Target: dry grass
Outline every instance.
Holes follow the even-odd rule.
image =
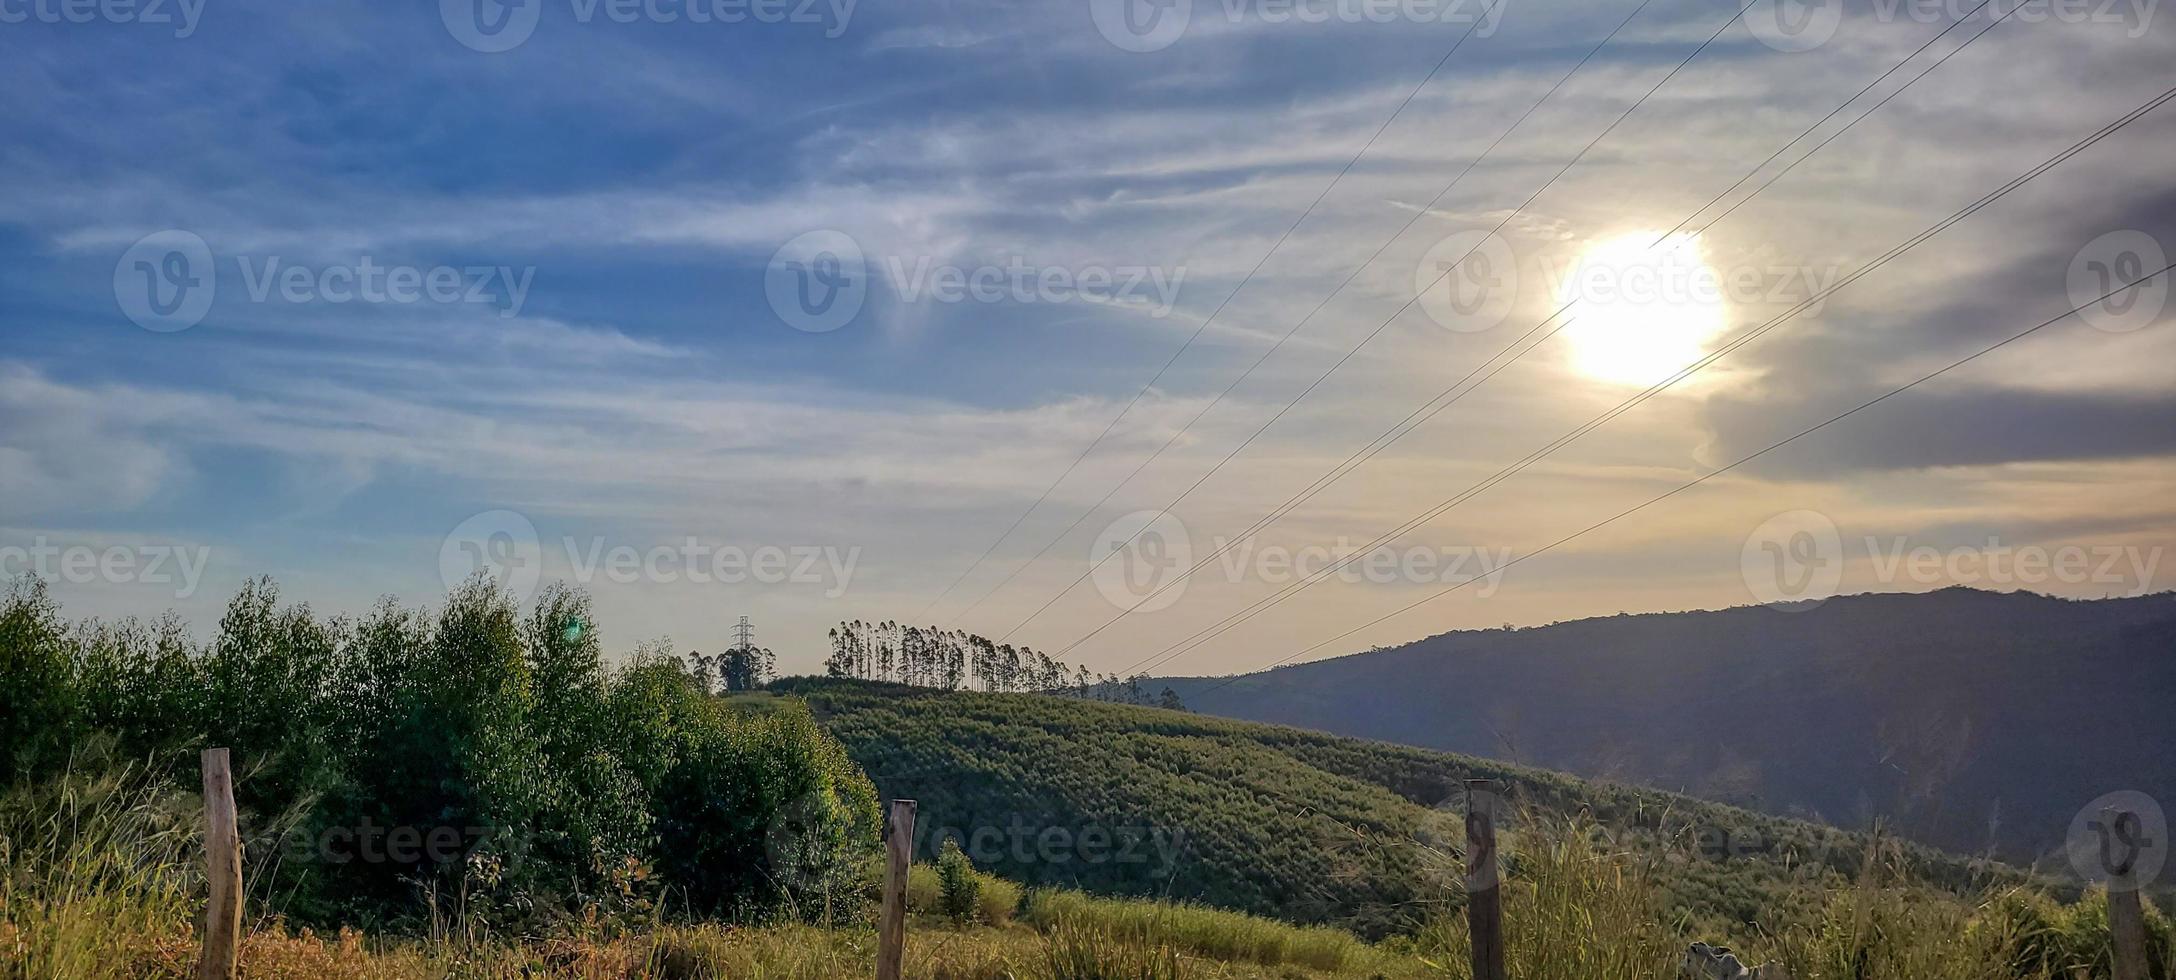
[[[183,978],[189,976],[197,950],[190,924],[203,898],[193,812],[186,800],[148,789],[152,781],[117,777],[67,782],[35,796],[17,794],[0,802],[0,980]],[[1467,977],[1468,942],[1461,918],[1450,914],[1422,933],[1376,948],[1340,930],[1298,927],[1215,909],[1038,890],[1021,903],[1014,885],[985,878],[976,923],[962,928],[932,914],[918,915],[910,933],[906,975],[914,980],[1402,980]],[[617,980],[829,980],[872,975],[875,937],[866,927],[667,925],[634,933],[576,922],[554,938],[487,941],[376,939],[345,930],[329,936],[263,922],[246,938],[242,961],[246,978],[413,978]],[[1816,913],[1770,934],[1704,936],[1789,968],[1796,980],[2093,980],[2108,977],[2106,903],[2097,896],[2068,907],[2031,892],[2004,891],[1976,904],[1924,888],[1878,857]],[[1591,827],[1535,822],[1506,844],[1517,872],[1503,888],[1511,975],[1522,980],[1646,980],[1670,975],[1690,935],[1663,917],[1653,867],[1598,844]],[[2172,944],[2169,922],[2150,911],[2158,969],[2165,972]],[[934,914],[933,874],[917,868],[909,901]]]

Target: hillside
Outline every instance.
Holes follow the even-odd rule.
[[[1551,820],[1590,810],[1614,845],[1653,859],[1672,907],[1727,927],[1768,921],[1820,901],[1815,889],[1845,881],[1866,859],[1864,837],[1668,794],[1594,783],[1470,757],[1166,710],[1035,695],[950,692],[852,680],[795,678],[773,684],[772,691],[800,696],[886,796],[919,799],[918,838],[923,854],[933,853],[947,828],[959,829],[978,865],[1019,882],[1068,885],[1095,892],[1192,900],[1304,922],[1335,922],[1375,935],[1411,926],[1458,898],[1454,852],[1460,844],[1464,778],[1500,779],[1532,819]],[[1924,877],[1953,886],[2016,875],[1913,848],[1912,862]],[[1099,832],[1112,843],[1099,849],[1089,843]]]
[[[1932,593],[1845,596],[1803,611],[1762,607],[1608,617],[1533,628],[1452,632],[1400,646],[1243,676],[1164,679],[1197,711],[1502,759],[1862,828],[1878,817],[1901,834],[1948,849],[2027,860],[2051,853],[2077,810],[2105,792],[2128,789],[2176,799],[2176,712],[2176,596],[2074,602],[2031,594],[1950,589]]]

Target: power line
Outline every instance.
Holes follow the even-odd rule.
[[[1024,570],[1039,561],[1158,458],[1252,374],[1382,254],[1447,195],[1462,180],[1642,12],[1653,0],[1642,0],[1631,13],[1497,137],[1435,194],[1425,207],[1416,210],[1407,221],[1349,273],[1343,281],[1199,411],[1193,417],[1100,498],[1084,510],[1030,558],[1016,566],[992,588],[953,616],[963,616],[1002,590]],[[1025,620],[1005,636],[1025,625]]]
[[[1802,312],[2018,188],[2176,98],[2176,87],[2148,102],[1914,236],[1773,319],[1743,335],[1515,463],[1379,537],[1357,551],[1277,593],[1144,659],[1156,667],[1221,634],[1330,576],[1361,555],[1424,524],[1521,471],[1560,448],[1604,424]]]
[[[1758,0],[1747,0],[1705,40],[1620,114],[1524,201],[1455,261],[1445,264],[1439,275],[1396,312],[1387,318],[1262,425],[1200,477],[1162,510],[1167,512],[1176,507],[1314,390],[1431,288],[1446,277],[1486,241],[1500,231],[1567,173],[1657,91],[1710,45]],[[1025,626],[1087,578],[1112,557],[1131,545],[1146,528],[1145,524],[1123,543],[1100,559],[1005,634],[1009,636]]]
[[[2023,330],[1941,368],[1730,463],[1500,566],[1499,570],[1538,556],[1732,470],[1766,454],[1834,424],[2079,313],[2084,310],[2176,269],[2175,262],[2047,320]],[[1361,625],[1300,650],[1261,669],[1271,669],[1288,663],[1308,653],[1395,617],[1472,583],[1476,579],[1468,579],[1454,584]],[[1197,698],[1235,683],[1245,675],[1237,675],[1192,696]]]
[[[915,618],[923,618],[1002,544],[1101,443],[1197,340],[1294,232],[1351,170],[1482,23],[1486,22],[1489,11],[1485,11],[1468,27],[1334,177],[1280,235],[1234,288],[1129,401],[1105,428],[985,550],[982,554],[947,585]]]
[[[1495,376],[1525,354],[1567,328],[1572,321],[1568,319],[1470,386],[1466,383],[1571,308],[1575,301],[1567,301],[1506,347],[1443,390],[1297,494],[1287,499],[1244,531],[1144,597],[1142,604],[1180,583],[1244,540],[1272,525]],[[1770,155],[1650,244],[1646,251],[1653,250],[1799,143],[1987,6],[1989,0],[1971,9]],[[2014,7],[1991,21],[1770,178],[1694,234],[1704,234],[1798,166],[2009,17],[2018,8]],[[1058,649],[1053,655],[1063,655],[1128,616],[1136,606],[1122,609],[1091,631]]]

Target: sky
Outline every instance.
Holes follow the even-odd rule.
[[[556,0],[282,4],[215,0],[0,0],[0,575],[39,574],[73,617],[184,616],[205,636],[237,587],[259,575],[321,612],[362,612],[383,595],[424,607],[480,569],[523,599],[551,580],[588,590],[608,649],[719,650],[745,615],[788,673],[818,670],[827,626],[848,618],[938,624],[1031,645],[1101,672],[1231,673],[1459,629],[1960,585],[2096,598],[2169,589],[2161,552],[2176,541],[2176,311],[2162,269],[2176,245],[2176,108],[2158,108],[1939,230],[1937,225],[2176,86],[2176,21],[2153,0],[2038,4],[1767,0],[1495,0],[939,0]],[[1740,466],[1740,458],[2076,307],[2079,313]]]

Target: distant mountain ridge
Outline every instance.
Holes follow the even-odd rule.
[[[1475,755],[1648,786],[1856,828],[1879,818],[1899,833],[1944,848],[2028,860],[2052,853],[2078,809],[2110,790],[2140,790],[2176,808],[2176,594],[2088,601],[1956,588],[1927,593],[1842,596],[1808,608],[1742,607],[1712,611],[1618,615],[1539,627],[1450,632],[1400,646],[1231,678],[1163,678],[1197,711]]]

